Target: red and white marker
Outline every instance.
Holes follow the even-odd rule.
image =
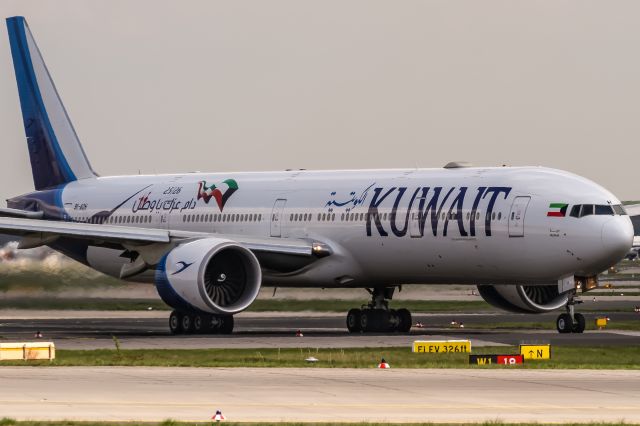
[[[390,369],[390,365],[386,362],[384,358],[383,357],[381,361],[378,365],[378,368],[381,369]]]
[[[225,420],[225,418],[221,411],[219,410],[218,409],[213,417],[212,415],[212,420],[219,422]]]

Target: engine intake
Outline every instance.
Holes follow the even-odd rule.
[[[246,248],[230,240],[214,238],[207,238],[189,242],[179,245],[162,258],[156,270],[156,288],[163,301],[175,309],[187,311],[198,311],[215,314],[230,315],[243,311],[254,301],[258,294],[262,280],[260,264],[254,254]]]
[[[552,285],[536,286],[510,285],[479,285],[478,288],[480,294],[486,302],[494,306],[507,311],[519,313],[542,313],[556,310],[566,305],[568,296],[564,294],[559,293],[557,284]]]

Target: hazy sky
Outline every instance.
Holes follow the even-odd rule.
[[[640,1],[371,1],[157,1],[44,1],[0,0],[1,16],[25,15],[94,168],[101,175],[203,171],[409,167],[440,167],[452,160],[465,160],[477,165],[542,165],[569,170],[597,181],[623,199],[640,199],[638,164],[640,124]],[[0,33],[0,114],[1,143],[0,194],[3,198],[33,189],[6,29]]]

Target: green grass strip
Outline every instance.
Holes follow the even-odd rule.
[[[394,368],[506,368],[501,366],[472,366],[468,364],[468,354],[463,353],[443,354],[412,353],[410,347],[387,347],[383,348],[347,348],[343,349],[329,348],[312,349],[306,348],[216,349],[178,350],[167,349],[153,350],[57,350],[55,361],[1,361],[0,366],[146,366],[171,367],[271,367],[298,368],[375,368],[383,357]],[[548,369],[640,369],[640,347],[615,347],[603,346],[589,347],[551,346],[551,360],[526,362],[521,366],[507,368]],[[473,354],[518,354],[518,347],[482,347],[473,349]],[[311,363],[304,360],[310,357],[318,358],[319,362]]]

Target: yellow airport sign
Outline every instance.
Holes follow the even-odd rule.
[[[413,347],[412,351],[415,353],[429,353],[433,354],[444,353],[471,353],[471,342],[468,340],[435,340],[433,341],[419,340],[413,342]]]
[[[550,359],[550,345],[548,344],[543,345],[537,344],[521,344],[520,347],[520,354],[524,356],[524,359],[529,360],[539,360]]]
[[[55,359],[55,345],[51,342],[22,342],[18,343],[0,343],[0,361],[5,360],[51,360]]]
[[[604,317],[599,317],[595,319],[596,326],[600,329],[602,329],[606,327],[608,323],[608,318]]]

